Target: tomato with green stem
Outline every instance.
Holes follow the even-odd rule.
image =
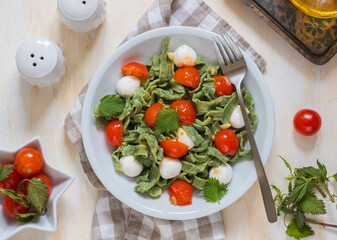
[[[14,167],[12,171],[9,175],[8,178],[4,179],[5,180],[0,181],[0,189],[7,189],[16,190],[18,187],[20,183],[23,179],[23,178]],[[15,164],[9,163],[4,163],[6,164],[2,164],[2,166],[11,165],[13,166]]]
[[[39,173],[33,176],[28,180],[25,180],[24,187],[25,193],[28,194],[28,187],[29,183],[32,178],[35,178],[39,180],[43,180],[46,185],[47,185],[48,191],[47,195],[49,196],[52,190],[52,184],[50,178],[46,175],[42,173]]]

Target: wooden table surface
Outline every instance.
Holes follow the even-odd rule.
[[[0,64],[0,131],[1,135],[0,148],[14,148],[37,135],[41,136],[50,161],[57,167],[76,177],[75,181],[58,202],[58,231],[54,233],[31,230],[25,230],[11,239],[41,239],[45,240],[58,239],[91,239],[91,223],[97,199],[98,193],[88,182],[82,170],[75,148],[66,137],[63,126],[65,117],[83,86],[87,83],[99,67],[125,37],[132,27],[154,0],[107,0],[107,16],[101,28],[88,34],[79,34],[67,29],[58,19],[56,1],[36,0],[1,0],[0,17],[0,46],[1,51]],[[324,66],[316,66],[305,59],[283,39],[263,22],[239,0],[205,0],[209,5],[238,31],[267,61],[268,65],[264,75],[273,96],[276,118],[276,124],[274,144],[266,169],[270,184],[274,184],[286,189],[284,178],[288,172],[277,155],[282,155],[294,166],[300,167],[305,165],[314,164],[318,157],[326,166],[331,174],[337,172],[336,158],[337,154],[337,125],[335,124],[337,115],[337,56]],[[40,89],[30,86],[21,80],[15,64],[15,54],[18,44],[28,36],[48,37],[59,43],[68,62],[66,74],[61,82],[52,87]],[[266,219],[258,184],[256,182],[251,189],[235,203],[222,211],[227,239],[287,239],[282,217],[276,224],[269,224]],[[292,124],[293,115],[301,108],[313,108],[321,114],[323,124],[319,133],[313,137],[302,137],[295,133]],[[337,231],[314,226],[317,235],[311,239],[337,239]],[[329,216],[318,219],[337,224],[336,206],[328,205]]]

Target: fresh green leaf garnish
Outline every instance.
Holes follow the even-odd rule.
[[[116,95],[107,95],[101,99],[98,107],[97,110],[94,110],[94,114],[97,118],[100,112],[101,113],[105,116],[108,117],[116,117],[123,112],[125,106],[125,102],[120,96]],[[99,112],[96,111],[98,110]]]
[[[337,173],[331,176],[335,179],[335,180],[337,183]]]
[[[7,179],[15,166],[16,165],[9,165],[1,166],[0,164],[0,181]]]
[[[168,133],[172,131],[178,130],[180,126],[179,118],[179,114],[173,109],[169,108],[162,109],[164,110],[159,111],[155,124],[155,133],[158,134],[164,133]]]
[[[314,233],[310,226],[306,224],[305,223],[300,231],[297,227],[296,220],[297,219],[293,218],[288,225],[287,228],[286,232],[288,236],[293,237],[296,239],[299,239],[307,237],[314,235]]]
[[[289,181],[288,189],[288,193],[283,193],[280,189],[273,185],[272,186],[276,193],[274,200],[277,210],[278,216],[282,212],[287,215],[292,217],[290,223],[288,224],[286,233],[291,237],[298,239],[314,235],[313,229],[306,223],[320,224],[318,225],[333,227],[337,227],[337,225],[316,222],[312,220],[308,219],[306,215],[326,214],[324,201],[317,198],[316,192],[319,192],[324,199],[328,197],[331,202],[335,202],[337,195],[331,193],[328,186],[329,180],[326,167],[317,160],[317,168],[311,166],[307,167],[297,168],[292,173],[292,169],[289,163],[281,157],[287,167],[290,171],[290,175],[285,178]],[[336,175],[330,176],[337,180],[337,173]]]
[[[209,179],[208,179],[204,187],[203,193],[205,198],[207,202],[213,202],[211,203],[218,202],[222,199],[222,198],[227,192],[228,190],[226,185],[221,183],[216,179],[215,178],[211,178]]]
[[[0,189],[0,193],[4,194],[10,197],[16,202],[17,202],[24,207],[29,207],[29,206],[23,199],[23,195],[18,193],[18,192],[15,191],[10,189]]]
[[[36,178],[32,178],[29,182],[28,187],[27,201],[33,205],[37,210],[40,214],[43,210],[47,199],[48,193],[48,188],[45,182]]]
[[[26,213],[24,214],[19,214],[17,215],[17,219],[15,219],[19,222],[23,223],[27,223],[33,220],[34,217],[40,213]]]

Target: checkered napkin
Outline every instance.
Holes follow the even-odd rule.
[[[196,219],[181,221],[172,221],[154,218],[140,213],[126,206],[118,200],[106,190],[93,171],[87,158],[82,141],[81,128],[81,121],[82,107],[88,86],[85,86],[65,120],[65,129],[68,136],[71,141],[75,146],[79,154],[82,166],[89,180],[97,189],[102,190],[97,205],[92,224],[92,239],[176,239],[180,240],[187,239],[225,239],[224,227],[220,212],[204,217]],[[260,70],[264,70],[266,63],[258,53],[233,29],[208,6],[201,0],[155,0],[147,12],[142,17],[127,37],[126,40],[146,31],[157,28],[176,25],[190,26],[203,28],[221,34],[228,33],[234,40],[254,61]]]

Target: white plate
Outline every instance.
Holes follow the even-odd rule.
[[[91,165],[100,180],[109,192],[125,204],[134,209],[147,215],[165,219],[180,220],[197,218],[217,212],[233,203],[249,189],[257,178],[253,161],[241,161],[233,166],[233,178],[229,185],[229,191],[219,203],[207,203],[200,192],[194,191],[192,205],[180,207],[174,206],[170,203],[168,194],[165,190],[160,197],[155,199],[134,192],[135,180],[115,171],[111,155],[114,149],[105,142],[104,128],[96,128],[92,110],[98,106],[100,99],[107,94],[116,93],[115,85],[122,75],[120,70],[123,65],[133,61],[144,63],[154,55],[161,55],[161,42],[167,35],[171,37],[169,50],[172,51],[182,44],[187,44],[196,50],[197,54],[201,56],[209,63],[215,64],[217,62],[212,40],[214,33],[197,28],[187,27],[168,27],[150,31],[133,38],[118,48],[103,64],[93,78],[90,84],[84,103],[82,117],[82,131],[85,150]],[[255,109],[259,117],[259,124],[255,136],[263,164],[267,161],[273,143],[275,119],[272,99],[267,85],[262,75],[252,60],[244,54],[248,67],[247,77],[243,82],[252,95],[255,101]]]

